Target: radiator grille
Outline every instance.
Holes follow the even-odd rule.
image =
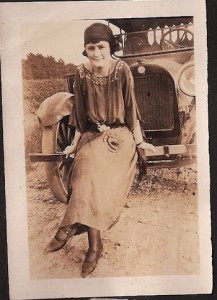
[[[146,130],[160,130],[166,131],[174,129],[174,100],[175,94],[173,81],[167,76],[163,74],[147,74],[144,76],[134,76],[135,86],[135,90],[136,98],[140,114],[144,122],[143,128]]]

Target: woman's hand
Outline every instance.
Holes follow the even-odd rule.
[[[149,150],[155,153],[156,152],[156,148],[151,144],[144,142],[143,142],[136,147],[140,148],[138,149]]]
[[[65,155],[66,153],[66,158],[75,153],[77,145],[72,144],[72,145],[66,147],[64,151],[63,152]]]
[[[133,132],[133,136],[138,149],[148,150],[154,152],[154,153],[156,152],[156,148],[151,144],[147,143],[143,141],[143,136],[141,130],[140,124],[139,123],[139,119],[137,122],[137,125]]]

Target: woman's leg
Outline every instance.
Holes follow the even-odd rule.
[[[72,225],[68,225],[63,227],[59,227],[59,228],[56,234],[52,240],[49,243],[45,249],[45,252],[52,252],[57,251],[63,248],[66,243],[67,243],[68,239],[74,235],[76,235],[75,234],[80,226],[80,224],[78,223],[76,223]]]
[[[82,277],[86,277],[89,274],[95,269],[99,258],[103,250],[103,247],[100,235],[100,231],[96,229],[89,227],[88,230],[88,235],[89,247],[84,263],[82,267]]]

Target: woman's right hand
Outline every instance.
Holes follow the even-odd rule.
[[[144,142],[140,143],[137,147],[140,149],[147,150],[153,151],[152,152],[156,153],[156,149],[152,144],[148,143],[147,143],[143,141]]]
[[[68,157],[74,153],[75,153],[77,145],[73,145],[75,144],[68,146],[67,146],[63,152],[65,155],[66,153],[66,157]]]

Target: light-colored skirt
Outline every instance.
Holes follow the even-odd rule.
[[[137,156],[135,143],[131,131],[126,127],[118,127],[107,130],[102,133],[87,132],[83,133],[78,145],[78,150],[72,166],[71,181],[71,186],[72,192],[70,197],[65,215],[62,222],[61,226],[77,223],[77,222],[99,230],[105,230],[111,227],[115,222],[119,216],[121,210],[126,201],[129,191],[135,175]]]

